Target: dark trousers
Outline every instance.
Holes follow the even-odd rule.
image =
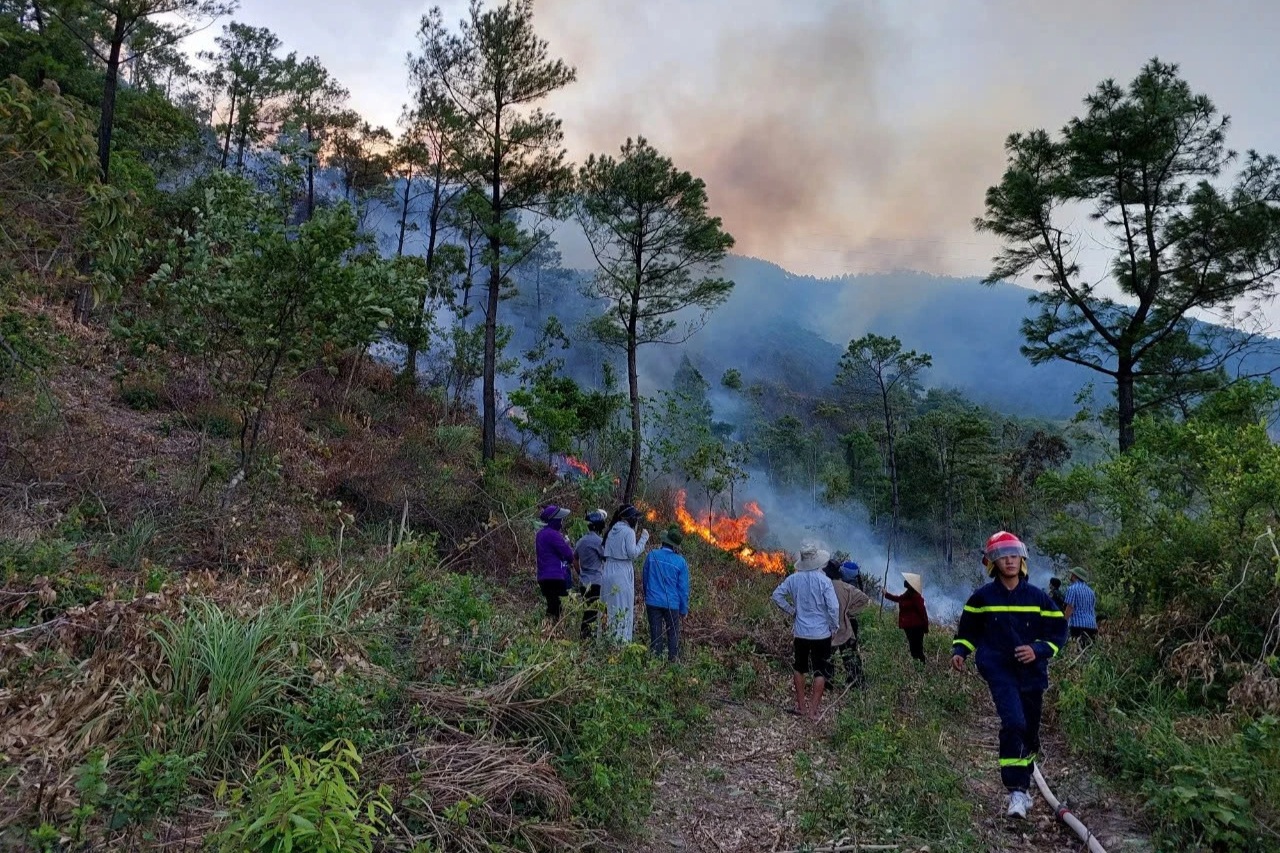
[[[812,674],[815,679],[822,678],[827,681],[831,680],[834,674],[832,662],[832,646],[830,637],[815,639],[793,637],[793,669],[796,674]]]
[[[1069,628],[1070,638],[1079,640],[1082,647],[1087,648],[1096,640],[1097,632],[1097,628],[1074,627]]]
[[[853,634],[849,640],[834,648],[840,658],[850,686],[859,687],[865,685],[865,678],[859,645],[858,622],[852,622]]]
[[[562,613],[562,600],[568,593],[568,581],[560,579],[555,580],[541,580],[537,582],[546,601],[547,613],[547,618],[557,622],[560,618]]]
[[[999,759],[1002,782],[1008,790],[1028,791],[1032,780],[1032,770],[1040,745],[1040,731],[1043,702],[1043,690],[1021,690],[1012,678],[996,678],[987,680],[1001,723],[999,738]]]
[[[924,637],[927,631],[926,627],[903,628],[908,641],[911,657],[922,662],[926,661],[923,645]]]
[[[585,606],[581,623],[581,639],[590,640],[594,634],[595,625],[599,614],[598,603],[600,598],[601,584],[593,584],[582,588]]]
[[[651,652],[661,657],[665,652],[670,660],[676,660],[679,650],[679,638],[680,614],[679,609],[645,606],[648,620]]]

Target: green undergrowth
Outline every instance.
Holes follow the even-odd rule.
[[[803,787],[799,828],[815,843],[848,838],[847,844],[895,843],[912,850],[927,844],[932,849],[962,853],[987,849],[975,830],[975,803],[963,774],[968,763],[944,748],[944,727],[966,727],[981,698],[972,679],[954,677],[947,672],[950,632],[935,631],[926,636],[927,665],[923,670],[909,657],[904,636],[887,615],[878,623],[873,613],[864,614],[861,635],[862,652],[868,687],[843,693],[832,736],[796,756],[796,771]],[[837,676],[832,698],[840,697],[845,688],[842,676]]]
[[[1059,669],[1057,711],[1061,729],[1107,780],[1141,796],[1159,851],[1259,852],[1280,849],[1280,719],[1263,709],[1214,712],[1206,708],[1194,689],[1184,689],[1173,683],[1153,651],[1144,643],[1114,635]]]
[[[621,646],[576,638],[581,605],[574,600],[563,624],[553,630],[541,622],[541,599],[517,600],[479,576],[441,570],[432,539],[410,538],[389,553],[316,568],[292,593],[189,595],[178,611],[150,621],[138,677],[105,697],[108,706],[91,727],[92,746],[76,768],[66,804],[16,822],[0,842],[38,850],[150,849],[172,834],[172,824],[214,818],[209,834],[226,850],[490,850],[575,849],[637,832],[649,813],[662,751],[682,745],[707,717],[706,688],[726,678],[726,670],[706,652],[673,664],[654,658],[640,642]]]

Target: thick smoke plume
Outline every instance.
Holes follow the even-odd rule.
[[[1240,75],[1206,60],[1215,34],[1250,51],[1268,22],[1280,25],[1280,4],[1254,0],[1220,8],[1187,2],[1085,0],[1076,4],[1027,4],[1003,0],[958,4],[908,4],[863,0],[810,0],[804,4],[764,0],[536,0],[537,23],[554,52],[579,68],[579,81],[554,97],[552,107],[563,117],[572,156],[615,151],[626,137],[643,134],[682,167],[707,180],[713,208],[738,240],[737,252],[774,261],[793,271],[822,275],[909,268],[956,276],[987,273],[994,243],[973,233],[970,220],[981,213],[985,189],[998,180],[1004,166],[1003,141],[1009,132],[1061,127],[1099,81],[1110,76],[1127,83],[1150,56],[1181,62],[1193,86],[1214,96],[1229,113],[1239,109]],[[1255,133],[1232,143],[1274,149],[1274,126],[1261,138]],[[1254,98],[1249,110],[1270,109]]]
[[[695,4],[674,0],[636,4],[621,0],[542,0],[537,6],[540,28],[551,37],[553,48],[580,67],[580,81],[563,93],[561,112],[575,157],[594,151],[613,152],[628,135],[644,134],[677,163],[707,180],[713,205],[744,254],[767,257],[792,268],[828,267],[832,271],[906,265],[931,268],[944,267],[942,237],[971,240],[968,223],[1001,162],[1002,127],[941,102],[904,108],[910,96],[895,79],[906,44],[875,4],[820,2],[805,5],[717,0]],[[858,252],[813,251],[813,247],[856,247]]]

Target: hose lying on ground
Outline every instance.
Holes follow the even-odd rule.
[[[1097,839],[1066,806],[1060,804],[1049,788],[1040,770],[1038,765],[1033,765],[1033,777],[1042,794],[1046,801],[1054,811],[1057,818],[1073,830],[1082,841],[1086,842],[1088,849],[1091,853],[1106,853],[1105,849]]]

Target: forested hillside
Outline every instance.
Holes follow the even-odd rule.
[[[1082,842],[1039,800],[1027,821],[1007,820],[991,697],[978,675],[951,673],[955,619],[987,574],[988,536],[1012,530],[1028,545],[1028,587],[1082,572],[1097,594],[1098,642],[1045,643],[1043,774],[1110,850],[1269,851],[1280,843],[1280,462],[1273,343],[1228,322],[1271,296],[1280,270],[1280,162],[1262,153],[1228,156],[1225,119],[1172,66],[1150,61],[1130,84],[1102,83],[1063,132],[1015,132],[977,227],[1001,240],[988,283],[897,273],[817,281],[737,254],[710,187],[638,134],[574,164],[545,98],[577,78],[540,37],[531,1],[474,2],[460,20],[424,8],[405,71],[403,120],[394,130],[372,124],[323,62],[212,0],[0,1],[0,848],[20,850],[433,851],[636,850],[1079,850]],[[843,670],[812,714],[792,702],[793,625],[769,598],[812,554],[841,552],[860,565],[862,683]],[[593,509],[654,536],[605,568],[626,578],[599,594],[557,547],[585,536]],[[680,628],[680,655],[652,654],[645,614],[658,595],[641,568],[655,552],[680,552],[691,569],[683,600],[661,606]],[[1109,291],[1085,283],[1072,262],[1072,212],[1085,205],[1118,246]],[[898,592],[910,575],[923,589],[933,624],[913,662],[880,592]],[[551,232],[580,228],[597,266],[570,270]],[[193,56],[187,37],[214,27],[216,48]],[[1040,282],[1035,292],[1000,283],[1025,273]]]

